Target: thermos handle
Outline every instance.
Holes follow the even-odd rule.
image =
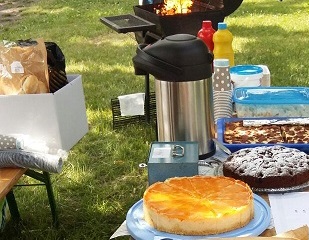
[[[181,75],[183,71],[182,69],[176,66],[161,60],[152,56],[141,49],[147,46],[146,44],[139,44],[137,48],[137,56],[141,57],[142,59],[155,66],[166,70],[167,71],[172,72],[178,75]]]
[[[172,149],[172,156],[175,157],[183,157],[185,153],[184,147],[183,147],[179,145],[174,145]],[[181,152],[179,154],[177,151],[179,148]]]

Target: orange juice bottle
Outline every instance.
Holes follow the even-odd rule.
[[[235,65],[234,60],[234,53],[232,45],[233,37],[232,33],[227,29],[227,24],[223,22],[219,22],[218,25],[218,30],[214,33],[213,37],[214,47],[213,53],[214,55],[214,59],[229,59],[230,66],[234,66]]]

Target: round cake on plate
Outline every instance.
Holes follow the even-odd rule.
[[[253,219],[254,213],[254,202],[252,190],[246,183],[232,178],[220,176],[216,177],[206,176],[194,176],[192,177],[177,177],[168,179],[163,182],[156,182],[146,189],[143,198],[143,209],[145,221],[159,231],[184,235],[202,235],[217,234],[226,232],[240,228],[246,225]]]
[[[223,164],[223,175],[244,181],[251,187],[260,188],[283,188],[297,186],[305,183],[309,181],[309,156],[304,152],[300,151],[300,150],[279,145],[275,145],[266,147],[266,146],[250,148],[245,148],[232,153]]]

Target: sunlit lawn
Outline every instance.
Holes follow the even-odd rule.
[[[122,129],[113,129],[112,124],[111,99],[121,95],[139,92],[144,90],[144,79],[140,76],[135,76],[132,61],[136,48],[136,42],[133,34],[118,34],[101,23],[99,17],[133,13],[132,6],[137,4],[137,0],[121,1],[42,0],[25,11],[22,20],[0,29],[1,38],[10,40],[42,37],[46,40],[57,42],[66,56],[67,72],[82,75],[90,131],[72,150],[61,174],[52,174],[53,186],[56,198],[60,221],[60,229],[52,229],[51,224],[51,217],[45,191],[43,187],[32,187],[16,188],[15,193],[23,221],[19,234],[10,223],[0,238],[7,239],[108,239],[125,219],[128,209],[141,198],[147,184],[147,170],[140,170],[137,164],[147,161],[150,144],[155,140],[155,130],[152,125],[142,124],[129,125]],[[278,86],[308,86],[309,74],[309,20],[308,16],[309,4],[308,0],[245,0],[237,11],[225,19],[234,36],[235,64],[263,64],[269,67],[271,74],[271,84]],[[153,82],[151,77],[151,87],[153,91]]]

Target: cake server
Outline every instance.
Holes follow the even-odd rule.
[[[232,152],[220,142],[216,139],[212,139],[217,146],[224,152],[228,155],[230,155]]]

